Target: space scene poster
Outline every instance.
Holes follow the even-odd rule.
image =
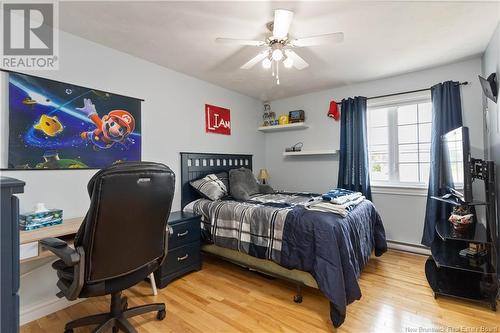
[[[124,161],[141,161],[141,100],[133,98],[37,77],[16,73],[9,73],[9,146],[8,167],[18,169],[64,169],[83,168],[100,169]]]

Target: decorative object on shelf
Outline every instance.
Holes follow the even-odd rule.
[[[266,103],[265,102],[264,107],[263,122],[263,126],[271,126],[275,125],[276,118],[276,114],[271,110],[271,108],[270,104]]]
[[[338,121],[340,118],[340,113],[338,109],[338,105],[336,101],[334,100],[333,99],[330,103],[329,110],[327,114],[328,117],[332,118],[336,121]]]
[[[459,206],[454,206],[453,211],[450,216],[448,220],[452,224],[454,229],[458,231],[463,231],[467,229],[473,222],[473,215],[470,211],[469,206],[465,205],[461,205]]]
[[[303,144],[302,142],[299,142],[297,143],[291,147],[289,147],[285,148],[285,152],[300,152],[302,150]]]
[[[260,170],[259,174],[257,178],[260,180],[261,184],[267,184],[267,180],[269,179],[269,175],[267,169],[260,169]]]
[[[8,168],[24,169],[95,169],[110,166],[121,161],[141,161],[141,99],[134,98],[25,74],[9,72],[9,132]]]
[[[485,256],[487,253],[487,249],[486,244],[482,243],[469,243],[469,246],[459,252],[460,256],[465,257],[475,258],[476,257]]]
[[[304,110],[296,110],[294,111],[290,111],[289,114],[289,123],[295,123],[304,122],[305,120],[305,114]]]
[[[205,116],[206,132],[211,133],[227,135],[231,135],[230,109],[220,107],[207,104],[205,106]]]
[[[43,203],[37,203],[33,211],[25,214],[21,214],[19,219],[20,229],[25,231],[32,230],[48,226],[56,225],[62,223],[63,211],[59,209],[47,209]]]
[[[260,52],[254,57],[239,68],[244,69],[249,69],[261,62],[264,69],[272,69],[272,75],[276,80],[276,84],[280,85],[279,68],[281,64],[287,69],[294,67],[299,71],[306,68],[310,65],[292,49],[321,45],[326,44],[339,43],[344,40],[344,34],[341,32],[325,34],[296,39],[288,34],[294,14],[294,12],[286,9],[276,9],[274,12],[274,20],[265,24],[270,33],[265,40],[250,40],[227,38],[216,38],[216,42],[220,43],[259,47],[260,48],[265,47],[266,49]]]
[[[289,123],[289,116],[284,114],[279,117],[279,125],[285,125]]]

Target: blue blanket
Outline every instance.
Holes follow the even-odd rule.
[[[184,209],[202,215],[204,239],[217,245],[242,252],[258,258],[269,259],[285,267],[309,272],[314,276],[320,289],[331,302],[331,318],[334,326],[338,327],[343,323],[346,313],[346,306],[361,297],[361,292],[357,281],[372,252],[379,256],[386,251],[385,231],[380,217],[372,203],[366,200],[359,204],[345,218],[332,213],[307,210],[303,206],[315,195],[295,193],[279,193],[254,196],[251,201],[242,202],[231,200],[213,201],[199,198]]]
[[[360,204],[344,218],[334,214],[307,210],[300,206],[295,207],[286,217],[283,233],[283,240],[281,256],[281,265],[290,269],[297,269],[309,272],[314,276],[321,291],[330,301],[330,311],[331,319],[335,327],[339,327],[345,320],[347,305],[361,298],[361,292],[358,282],[359,276],[374,249],[376,257],[382,255],[387,249],[384,228],[380,217],[372,203],[366,200]]]

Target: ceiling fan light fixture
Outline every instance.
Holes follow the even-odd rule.
[[[272,59],[276,61],[280,61],[283,57],[284,56],[282,50],[280,49],[274,49],[272,53]]]
[[[284,62],[283,63],[285,68],[291,68],[293,65],[293,59],[292,59],[288,57],[284,60]]]
[[[272,63],[270,59],[269,58],[265,58],[262,62],[262,66],[264,69],[268,69],[271,68]]]

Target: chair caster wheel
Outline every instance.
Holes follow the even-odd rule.
[[[161,321],[162,320],[166,317],[166,310],[159,310],[157,314],[157,319]]]
[[[73,329],[66,329],[65,328],[64,333],[74,333]]]
[[[303,299],[304,298],[300,295],[295,295],[293,301],[296,303],[302,303]]]

